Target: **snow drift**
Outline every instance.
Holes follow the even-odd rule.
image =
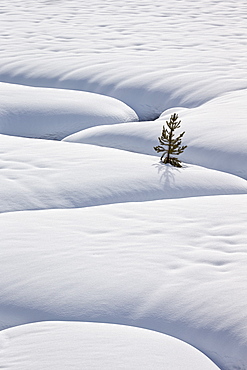
[[[105,96],[97,94],[85,92],[38,88],[0,83],[0,133],[9,135],[60,140],[68,135],[86,128],[103,124],[110,124],[114,123],[134,121],[139,119],[133,110],[125,104],[115,99]]]
[[[0,160],[0,180],[1,186],[0,191],[1,201],[0,212],[39,209],[84,207],[104,204],[134,201],[143,201],[170,198],[178,198],[208,195],[235,194],[242,194],[247,192],[247,182],[236,176],[187,164],[183,168],[179,169],[159,163],[158,157],[133,153],[110,148],[105,148],[92,145],[88,145],[13,137],[1,135],[0,139],[2,154]]]
[[[114,97],[124,102],[136,111],[141,120],[153,119],[157,117],[166,109],[176,106],[195,107],[226,92],[247,88],[246,23],[246,0],[228,0],[223,2],[212,0],[197,1],[181,0],[156,0],[152,3],[148,0],[137,0],[129,2],[110,1],[95,0],[85,4],[77,0],[63,0],[59,2],[43,1],[34,2],[13,0],[1,0],[0,27],[1,44],[0,81],[38,86],[84,90]]]
[[[143,122],[125,123],[118,125],[95,127],[76,133],[64,139],[65,141],[81,143],[85,143],[117,148],[140,153],[153,155],[157,155],[152,148],[158,144],[158,137],[161,135],[162,127],[169,118],[171,114],[178,113],[181,124],[180,132],[185,131],[183,140],[183,144],[188,145],[187,149],[178,157],[186,162],[234,174],[247,179],[247,136],[246,123],[247,109],[246,105],[247,95],[247,90],[242,90],[229,93],[193,109],[187,109],[179,107],[175,107],[164,112],[158,120],[154,121]]]
[[[1,43],[0,78],[0,134],[0,159],[1,235],[0,258],[0,329],[22,324],[29,325],[3,330],[0,334],[0,345],[5,367],[17,370],[72,365],[76,367],[81,359],[78,344],[85,345],[85,356],[93,353],[96,367],[109,359],[113,367],[124,366],[123,358],[130,362],[159,367],[168,348],[168,368],[180,366],[177,350],[181,354],[182,366],[190,369],[215,368],[205,357],[181,342],[165,337],[166,333],[189,343],[211,358],[223,370],[247,370],[246,213],[246,188],[247,170],[246,123],[247,53],[246,1],[180,0],[89,1],[67,0],[56,1],[0,0],[0,37]],[[185,163],[181,170],[161,165],[153,150],[165,119],[175,112],[179,113],[185,131],[184,142],[188,147],[181,158]],[[80,134],[65,139],[86,144],[28,139],[15,137],[22,136],[59,140],[80,130]],[[123,324],[159,331],[163,334],[119,326],[110,326],[105,323]],[[105,324],[83,324],[78,321],[100,321]],[[111,342],[105,347],[101,340],[106,334]],[[31,324],[44,319],[61,322]],[[114,354],[123,354],[118,363]],[[77,320],[73,324],[60,321]]]
[[[0,258],[2,262],[0,273],[0,315],[2,328],[43,320],[68,320],[91,321],[139,326],[169,334],[189,343],[207,355],[222,369],[244,368],[247,360],[247,311],[246,270],[247,256],[246,251],[247,229],[246,209],[247,195],[200,197],[181,199],[171,199],[149,202],[116,204],[80,209],[32,211],[4,213],[0,215],[1,239]]]
[[[219,369],[208,358],[194,348],[185,343],[166,335],[138,328],[116,325],[96,323],[47,322],[45,323],[31,324],[6,330],[0,333],[1,353],[1,365],[11,370],[39,370],[50,369],[57,370],[80,369],[99,369],[103,370],[116,369],[131,369],[162,370],[167,369],[180,370],[181,368],[191,370],[215,370]]]

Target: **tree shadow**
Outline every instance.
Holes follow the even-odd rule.
[[[153,164],[153,166],[157,168],[158,172],[159,175],[160,173],[160,182],[162,182],[163,183],[165,187],[174,187],[175,183],[176,172],[177,173],[181,173],[182,169],[187,167],[183,163],[183,165],[181,168],[172,166],[173,165],[168,164],[164,164],[164,163],[160,161],[158,164]]]

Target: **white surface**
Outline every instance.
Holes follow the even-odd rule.
[[[2,368],[7,368],[13,370],[42,370],[46,369],[61,370],[78,369],[99,370],[119,369],[160,370],[168,369],[173,370],[215,370],[219,369],[206,356],[187,344],[166,335],[132,327],[95,323],[49,322],[44,323],[32,324],[6,330],[0,333],[1,363]]]
[[[136,121],[138,120],[137,116],[134,111],[123,103],[115,99],[97,94],[85,92],[38,88],[10,84],[0,83],[0,133],[9,135],[59,140],[72,133],[93,126],[123,122]]]
[[[138,326],[173,335],[197,347],[214,361],[223,370],[247,370],[246,235],[246,124],[247,48],[246,0],[180,0],[129,0],[93,0],[87,3],[77,0],[12,0],[2,0],[0,6],[0,80],[14,85],[1,84],[0,113],[0,133],[58,139],[90,126],[84,133],[113,148],[101,148],[89,145],[0,136],[1,259],[0,278],[0,328],[43,320],[64,320],[97,321]],[[163,120],[151,121],[170,108],[169,114],[178,112],[177,107],[185,130],[184,142],[189,146],[181,157],[187,164],[180,170],[160,165],[153,148],[161,131]],[[81,209],[40,210],[44,208],[86,207]],[[144,122],[125,122],[137,119],[130,106]],[[146,202],[153,199],[189,197],[185,199],[168,199]],[[154,156],[132,153],[132,149]],[[24,332],[23,343],[31,338]],[[40,211],[15,212],[34,208]],[[120,202],[139,201],[139,203],[120,204]],[[37,86],[33,89],[15,84]],[[93,207],[97,204],[118,203]]]
[[[167,108],[181,105],[189,107],[196,106],[227,91],[247,88],[246,21],[246,0],[227,0],[223,1],[207,0],[165,0],[132,0],[127,2],[122,0],[95,0],[85,3],[78,0],[47,1],[43,0],[32,1],[2,0],[0,17],[1,43],[0,80],[8,82],[32,84],[38,86],[61,87],[97,92],[115,97],[127,103],[139,114],[141,119],[153,119]]]
[[[2,153],[0,159],[0,195],[1,199],[0,212],[38,209],[82,207],[113,203],[118,203],[132,201],[143,201],[161,199],[190,197],[208,195],[233,194],[240,194],[247,193],[247,182],[243,179],[233,175],[188,164],[181,168],[176,168],[169,165],[160,164],[157,157],[95,146],[53,141],[29,139],[0,135],[0,145]]]
[[[143,327],[169,334],[190,343],[208,356],[222,369],[245,368],[247,361],[247,337],[246,242],[247,238],[246,219],[247,194],[227,196],[199,197],[183,199],[170,199],[159,201],[108,205],[81,209],[16,212],[0,214],[1,241],[0,300],[1,328],[41,320],[73,320],[117,323]]]
[[[118,125],[107,125],[99,127],[93,127],[69,136],[64,141],[93,144],[117,148],[140,153],[161,156],[154,151],[153,147],[159,144],[158,139],[162,131],[162,126],[166,124],[165,121],[169,119],[171,114],[178,113],[181,123],[181,127],[175,135],[178,136],[179,132],[186,131],[183,140],[183,144],[188,146],[186,150],[178,157],[183,161],[214,169],[231,173],[247,179],[247,127],[246,123],[247,111],[247,90],[242,90],[229,93],[204,104],[198,108],[188,109],[175,107],[164,112],[159,119],[153,122],[135,122],[125,123]]]

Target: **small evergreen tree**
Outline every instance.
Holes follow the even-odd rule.
[[[159,153],[160,152],[164,152],[160,159],[164,164],[168,163],[176,167],[182,167],[181,161],[171,155],[178,155],[182,153],[188,146],[181,146],[183,134],[186,132],[182,132],[177,138],[174,138],[174,130],[180,127],[181,121],[178,121],[178,116],[175,112],[170,118],[169,122],[166,120],[167,127],[168,125],[169,130],[163,126],[162,135],[158,138],[161,145],[154,147],[154,150]]]

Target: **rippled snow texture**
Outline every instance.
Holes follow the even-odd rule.
[[[223,370],[247,370],[246,235],[246,128],[247,51],[247,0],[127,0],[94,0],[87,2],[76,0],[0,0],[0,81],[15,84],[9,94],[4,83],[0,103],[0,133],[58,139],[91,126],[77,136],[100,141],[94,143],[113,147],[101,148],[94,145],[38,140],[0,135],[1,235],[0,328],[43,320],[65,320],[98,321],[139,326],[170,334],[191,344],[206,354]],[[157,157],[151,155],[165,116],[154,122],[165,109],[179,107],[189,146],[182,157],[187,162],[181,170],[160,164]],[[17,350],[16,365],[22,369],[23,354],[17,334],[22,332],[26,350],[34,346],[27,327],[3,330],[0,337],[5,353],[8,368],[12,360],[11,351]],[[8,333],[14,333],[18,346],[4,347]],[[79,209],[50,210],[50,208],[83,207]],[[16,84],[35,86],[38,90],[20,86]],[[60,89],[81,90],[88,92],[64,91]],[[149,122],[126,122],[138,119]],[[16,90],[26,92],[17,97]],[[26,91],[39,91],[39,96]],[[113,103],[108,97],[120,99]],[[188,199],[163,199],[178,197]],[[146,154],[131,153],[127,150]]]
[[[118,98],[124,101],[137,111],[141,119],[150,119],[156,117],[165,109],[173,106],[182,105],[190,107],[200,104],[224,92],[247,87],[247,26],[247,5],[245,0],[228,0],[224,1],[210,0],[203,1],[183,0],[159,0],[109,1],[94,0],[86,3],[76,0],[50,1],[10,1],[2,0],[0,8],[1,44],[0,77],[2,81],[24,83],[44,86],[63,87],[98,92]]]

